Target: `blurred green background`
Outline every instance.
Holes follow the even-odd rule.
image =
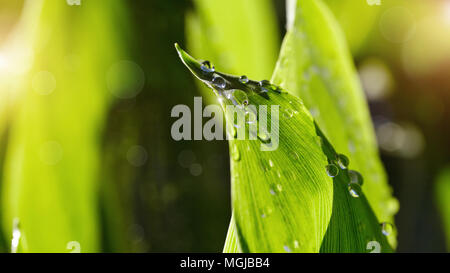
[[[203,95],[206,101],[214,103],[209,91],[197,84],[180,62],[173,47],[177,41],[199,58],[212,60],[223,71],[264,79],[270,78],[286,28],[286,4],[284,0],[134,0],[79,0],[0,0],[0,252],[71,252],[218,252],[222,250],[231,214],[230,202],[228,144],[224,141],[173,141],[170,135],[171,124],[177,119],[169,117],[172,107],[178,104],[193,105],[193,97]],[[396,219],[398,234],[398,252],[442,252],[450,249],[450,112],[450,1],[444,0],[377,1],[326,0],[344,30],[369,104],[383,161],[400,206]]]

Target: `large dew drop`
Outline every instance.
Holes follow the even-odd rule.
[[[364,185],[363,184],[363,176],[358,172],[353,170],[349,170],[348,173],[350,179],[350,183],[358,184],[360,186]]]
[[[223,78],[219,76],[215,76],[212,81],[213,84],[217,87],[221,89],[224,89],[226,86],[226,82]]]
[[[337,157],[337,162],[339,166],[341,169],[345,169],[347,168],[349,164],[349,160],[348,157],[342,154],[338,154]]]
[[[241,83],[246,84],[250,81],[249,80],[247,76],[244,75],[240,77],[239,80]]]
[[[215,72],[215,67],[208,61],[204,61],[203,63],[202,61],[201,67],[202,71],[209,73]]]
[[[333,178],[337,176],[339,173],[339,169],[336,165],[332,164],[330,164],[326,166],[326,171],[328,175],[328,176]]]

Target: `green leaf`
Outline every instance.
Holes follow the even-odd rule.
[[[209,71],[193,58],[176,45],[177,50],[183,62],[194,75],[214,90],[221,102],[226,114],[230,148],[232,187],[232,200],[235,228],[232,221],[225,250],[230,251],[240,249],[244,252],[323,252],[366,252],[369,241],[377,241],[384,252],[392,251],[383,234],[380,226],[365,197],[356,183],[350,184],[349,173],[345,166],[345,157],[338,155],[317,126],[301,100],[289,94],[278,87],[267,82],[243,81],[238,77],[215,71]],[[241,113],[253,111],[251,106],[266,106],[269,113],[266,118],[271,127],[267,131],[259,128],[256,139],[251,140],[250,125],[241,126],[237,133],[233,128],[234,114],[229,105],[235,105],[233,109]],[[255,114],[258,118],[257,124],[262,123],[265,117],[263,109],[258,107]],[[349,185],[354,191],[355,198],[349,193]],[[241,138],[248,133],[248,139]],[[337,167],[339,161],[343,169]],[[237,239],[232,235],[237,233]]]
[[[441,215],[443,226],[447,239],[447,248],[450,252],[450,201],[449,203],[450,197],[450,167],[448,167],[443,170],[439,173],[436,183],[435,190],[435,194],[439,211]]]
[[[289,29],[284,39],[279,59],[272,79],[274,83],[303,99],[306,106],[314,117],[317,123],[332,144],[338,151],[347,155],[350,159],[350,168],[357,170],[364,176],[364,182],[363,189],[379,221],[393,223],[393,215],[398,211],[398,201],[392,197],[392,191],[387,182],[387,178],[379,158],[375,137],[367,105],[348,49],[343,35],[338,25],[327,6],[321,1],[304,0],[295,2],[290,12]],[[396,245],[395,230],[389,237],[390,243]]]

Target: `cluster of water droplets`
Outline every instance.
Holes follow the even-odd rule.
[[[337,176],[341,172],[339,171],[347,170],[348,178],[349,179],[348,184],[348,191],[350,195],[354,198],[359,198],[362,192],[361,186],[363,185],[363,176],[357,171],[353,170],[349,170],[348,167],[350,162],[347,156],[341,154],[337,154],[336,159],[326,166],[326,171],[328,175],[333,178]],[[395,227],[391,223],[387,222],[382,222],[380,225],[381,229],[381,233],[386,236],[391,235]]]
[[[214,65],[208,61],[203,61],[200,66],[202,75],[201,76],[202,80],[216,92],[219,96],[219,101],[222,102],[225,100],[230,102],[244,113],[245,123],[249,126],[256,126],[257,127],[259,120],[258,112],[256,107],[250,104],[249,96],[259,95],[269,99],[268,95],[270,92],[274,92],[278,94],[282,94],[282,89],[267,80],[257,81],[250,80],[247,76],[243,75],[239,77],[228,75],[222,73],[216,72]],[[271,142],[270,133],[260,128],[256,130],[252,130],[251,134],[262,142],[262,143],[267,144]],[[281,116],[287,119],[291,118],[298,113],[296,110],[287,107],[282,110]],[[228,127],[230,131],[229,135],[236,139],[238,131],[234,128],[240,128],[241,126],[233,121],[233,126]],[[240,153],[238,147],[233,147],[233,160],[238,161],[241,159]]]

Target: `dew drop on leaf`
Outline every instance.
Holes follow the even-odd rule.
[[[267,87],[271,85],[271,83],[267,80],[263,80],[259,82],[259,86],[261,87],[261,92],[266,93],[264,92],[268,92],[268,91]]]
[[[270,141],[270,137],[267,133],[263,131],[259,131],[258,134],[258,138],[264,143],[268,143]]]
[[[349,183],[348,188],[349,192],[352,197],[357,198],[360,196],[359,192],[360,190],[359,185],[354,183]]]
[[[349,160],[348,157],[342,154],[338,154],[337,157],[337,162],[339,166],[341,169],[345,169],[347,168],[349,164]]]
[[[292,151],[289,153],[289,157],[290,156],[292,160],[298,160],[299,158],[298,154],[294,151]]]
[[[209,73],[215,72],[215,67],[208,61],[204,61],[203,63],[202,61],[201,67],[202,71]]]
[[[248,77],[244,75],[242,75],[239,79],[240,82],[244,84],[247,84],[249,81]]]
[[[334,177],[338,175],[339,173],[339,169],[336,165],[332,164],[330,164],[326,166],[326,171],[329,177]]]
[[[226,83],[224,79],[223,78],[219,76],[215,76],[212,81],[213,84],[217,87],[223,89],[226,87]]]
[[[232,157],[234,161],[239,161],[241,157],[240,152],[236,144],[233,144],[232,153]]]
[[[252,124],[256,122],[257,120],[256,114],[255,113],[251,111],[248,111],[245,113],[245,117],[246,121],[248,124]]]
[[[280,193],[282,190],[282,185],[281,184],[277,184],[277,189]]]
[[[357,185],[362,186],[363,184],[363,179],[362,175],[358,172],[353,170],[349,170],[348,173],[350,179],[350,183],[359,184]]]
[[[248,98],[247,94],[243,91],[239,90],[234,90],[233,94],[232,95],[234,99],[235,102],[239,105],[243,106],[247,106],[249,102],[248,103]]]
[[[387,222],[383,222],[382,224],[381,222],[381,230],[383,235],[388,236],[392,233],[394,227],[393,226],[393,225]]]
[[[283,116],[288,119],[293,117],[294,113],[295,112],[291,109],[288,108],[284,111]]]

